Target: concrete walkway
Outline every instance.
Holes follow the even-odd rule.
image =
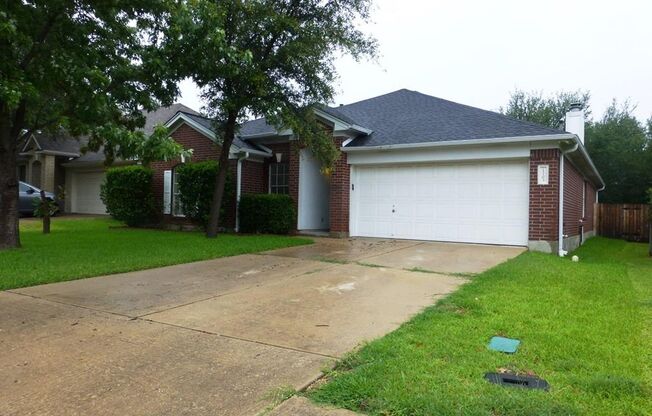
[[[0,292],[0,414],[5,415],[210,415],[250,415],[269,409],[275,391],[290,388],[300,390],[321,376],[321,369],[361,343],[386,334],[430,303],[456,289],[465,280],[458,276],[407,271],[415,267],[440,272],[476,273],[523,251],[512,248],[380,240],[341,240],[319,239],[314,245],[148,270]],[[276,409],[274,414],[342,415],[311,406],[304,399],[294,398]]]

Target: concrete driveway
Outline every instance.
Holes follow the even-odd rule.
[[[319,239],[312,245],[149,270],[0,292],[0,415],[227,415],[256,414],[269,408],[278,389],[301,389],[320,377],[323,368],[364,341],[384,335],[437,299],[455,290],[469,273],[477,273],[522,252],[518,248],[364,239],[342,240]]]

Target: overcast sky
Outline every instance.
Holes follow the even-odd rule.
[[[494,111],[505,105],[513,89],[534,90],[550,93],[562,90],[590,90],[594,118],[599,117],[614,97],[621,101],[628,99],[637,106],[636,114],[642,121],[652,116],[652,0],[560,0],[518,1],[502,0],[482,1],[458,0],[454,1],[376,0],[373,13],[373,23],[363,28],[379,40],[380,56],[377,63],[365,62],[359,63],[346,58],[336,61],[340,77],[334,104],[346,104],[403,88]],[[202,106],[197,90],[190,81],[182,83],[181,102],[197,110]]]

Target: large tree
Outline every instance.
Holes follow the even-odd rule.
[[[588,125],[586,129],[586,147],[603,178],[607,187],[601,195],[601,202],[618,203],[647,203],[646,193],[648,188],[652,187],[652,140],[647,131],[646,127],[632,114],[633,108],[626,102],[620,106],[614,100],[601,119]]]
[[[73,135],[90,135],[90,148],[97,149],[103,146],[109,159],[127,156],[128,150],[145,149],[153,155],[152,146],[137,144],[144,138],[133,130],[143,124],[142,110],[155,108],[158,98],[167,103],[176,95],[176,85],[162,69],[167,65],[155,55],[160,32],[170,17],[164,0],[7,0],[0,4],[0,249],[20,246],[17,209],[18,191],[16,169],[18,142],[29,132],[65,129]],[[164,142],[164,151],[176,148],[158,136],[151,143]]]
[[[533,91],[527,92],[520,90],[516,90],[511,94],[509,102],[505,108],[500,107],[500,112],[508,116],[519,119],[533,122],[553,128],[557,128],[563,125],[565,115],[572,104],[579,103],[585,112],[585,116],[589,119],[591,114],[590,104],[589,106],[590,94],[588,91],[579,91],[569,92],[561,91],[549,96],[544,96],[542,92]]]
[[[166,37],[167,55],[171,61],[180,63],[180,73],[193,79],[201,87],[206,112],[212,117],[217,135],[216,139],[221,143],[221,153],[207,236],[217,236],[220,209],[228,166],[229,150],[237,132],[238,125],[249,116],[264,116],[273,125],[292,129],[295,136],[312,149],[325,167],[331,166],[338,154],[338,150],[311,113],[310,105],[331,102],[333,95],[333,84],[336,78],[334,61],[341,54],[350,54],[356,58],[374,56],[376,42],[358,29],[357,25],[368,20],[371,0],[190,0],[179,4],[175,14],[177,18]]]

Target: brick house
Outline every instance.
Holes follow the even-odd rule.
[[[593,235],[593,206],[604,183],[584,147],[584,116],[580,109],[574,108],[566,115],[566,131],[553,129],[404,89],[391,93],[344,106],[315,108],[316,115],[330,130],[341,154],[329,178],[321,174],[319,165],[308,149],[299,147],[290,130],[278,130],[259,119],[244,123],[230,151],[230,169],[236,184],[236,192],[221,226],[237,229],[237,199],[245,193],[287,193],[293,198],[297,211],[296,229],[300,232],[327,232],[334,236],[356,236],[526,246],[533,250],[563,253],[574,248]],[[186,148],[193,149],[192,161],[216,159],[219,151],[209,119],[181,110],[166,123],[172,137]],[[174,170],[181,160],[155,163],[155,190],[165,222],[183,223],[184,219],[175,201]]]

